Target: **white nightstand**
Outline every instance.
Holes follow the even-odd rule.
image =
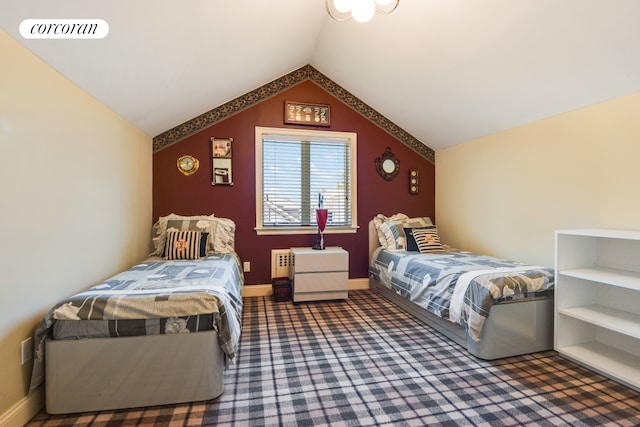
[[[324,250],[314,250],[310,248],[291,248],[293,259],[293,264],[290,270],[290,277],[292,281],[293,301],[296,302],[317,300],[348,299],[348,269],[349,263],[348,252],[339,247],[328,247]]]

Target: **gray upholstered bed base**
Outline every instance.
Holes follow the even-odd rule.
[[[83,339],[77,340],[47,340],[45,345],[46,381],[46,411],[53,414],[96,411],[208,400],[219,396],[223,390],[224,355],[218,345],[217,330],[166,335],[152,335],[132,337]]]
[[[549,298],[515,303],[501,304],[493,306],[482,331],[482,338],[480,342],[475,341],[458,325],[441,318],[412,302],[398,295],[375,280],[370,278],[370,288],[379,293],[406,311],[465,348],[474,356],[488,360],[548,350],[553,347],[553,299]]]
[[[500,304],[493,306],[482,330],[481,342],[477,342],[472,339],[461,326],[441,318],[412,302],[398,295],[371,277],[369,283],[371,289],[379,293],[397,305],[465,348],[474,356],[488,360],[548,350],[553,348],[553,298],[547,298]],[[371,220],[368,227],[369,235],[369,261],[379,244],[377,232]]]

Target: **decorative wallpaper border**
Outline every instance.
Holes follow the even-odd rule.
[[[276,94],[281,92],[306,80],[310,80],[378,126],[429,161],[435,164],[435,155],[434,151],[359,99],[310,65],[306,65],[290,73],[200,115],[153,138],[153,149],[154,153],[254,105],[259,103]]]

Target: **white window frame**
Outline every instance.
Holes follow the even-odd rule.
[[[283,128],[255,127],[255,158],[256,162],[255,173],[256,180],[255,184],[256,194],[256,225],[255,229],[258,235],[281,235],[304,234],[317,234],[317,228],[312,226],[263,226],[263,187],[262,183],[263,167],[262,147],[263,141],[263,134],[274,134],[305,138],[313,137],[338,138],[348,139],[351,150],[351,220],[351,224],[347,226],[329,226],[324,230],[324,234],[335,234],[354,233],[358,230],[357,219],[357,134],[352,132],[342,132],[318,130],[316,129],[310,130]]]

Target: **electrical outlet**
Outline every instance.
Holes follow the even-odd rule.
[[[33,338],[29,338],[21,342],[21,364],[23,365],[32,359],[34,349],[33,342]]]
[[[246,272],[250,272],[250,262],[246,261],[243,264],[243,271]]]

